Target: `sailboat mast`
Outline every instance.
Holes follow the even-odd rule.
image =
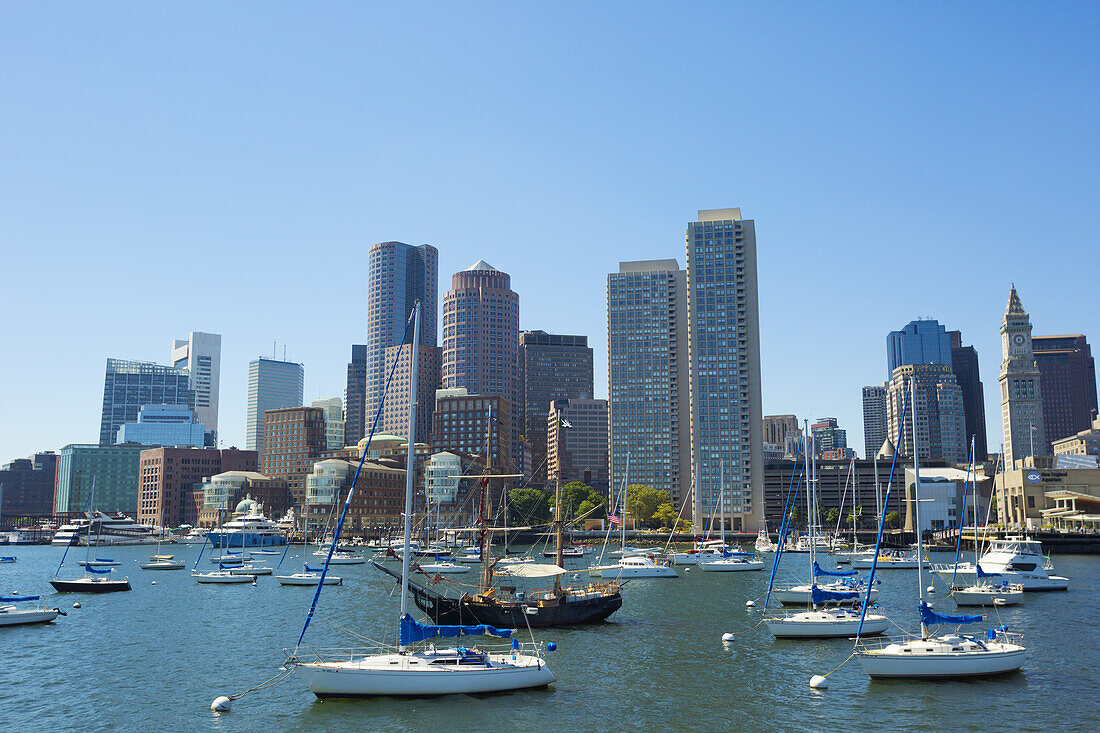
[[[408,594],[411,552],[411,536],[414,484],[415,480],[415,450],[416,418],[418,391],[418,380],[417,361],[419,345],[421,319],[420,314],[421,304],[417,300],[413,311],[414,326],[410,357],[409,410],[407,441],[406,477],[402,569],[402,587],[400,597],[400,614],[402,618],[408,612]],[[404,650],[404,645],[399,645],[399,651]],[[334,544],[338,539],[334,537]]]
[[[911,412],[912,440],[914,471],[914,482],[913,507],[914,525],[917,536],[918,587],[920,604],[924,605],[923,560],[923,547],[919,508],[920,498],[920,482],[918,441],[915,394],[915,378],[911,377],[909,382],[910,398],[914,408]],[[921,628],[922,639],[927,638],[928,633],[922,617]]]
[[[720,520],[720,539],[723,550],[725,547],[725,522],[726,516],[725,505],[725,501],[724,466],[724,459],[720,463],[720,496],[719,500],[721,508]]]
[[[561,491],[560,476],[556,479],[555,486],[555,515],[554,519],[555,531],[555,564],[560,568],[564,567],[561,509]],[[555,595],[559,594],[561,589],[560,575],[555,575],[554,582],[554,591]]]
[[[809,581],[812,595],[812,589],[815,580],[813,572],[814,548],[813,515],[812,501],[814,476],[812,471],[816,469],[816,461],[811,465],[811,455],[814,449],[812,436],[808,429],[808,419],[805,424],[807,439],[807,449],[805,457],[807,481],[806,499],[809,549]]]
[[[971,477],[972,488],[973,524],[973,538],[975,561],[975,582],[977,582],[978,552],[977,527],[978,510],[976,477],[972,472]],[[975,442],[975,436],[972,435],[971,449],[972,465],[973,461]],[[965,506],[962,514],[965,518]]]
[[[490,509],[489,492],[490,481],[488,477],[492,472],[492,452],[491,448],[492,426],[492,404],[491,399],[488,403],[485,463],[485,474],[482,480],[480,496],[480,551],[482,563],[482,574],[481,591],[486,592],[491,588],[490,554],[491,540],[490,525],[488,518]]]

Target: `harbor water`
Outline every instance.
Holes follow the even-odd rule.
[[[1056,555],[1057,572],[1070,578],[1069,592],[1028,594],[1021,606],[987,609],[988,623],[966,627],[976,634],[1001,623],[1023,634],[1028,657],[1021,673],[971,681],[871,681],[853,658],[828,677],[829,690],[809,689],[808,678],[838,668],[852,652],[850,640],[775,641],[759,623],[762,612],[746,610],[747,599],[761,607],[769,572],[715,573],[679,568],[679,579],[631,580],[624,589],[625,605],[606,623],[587,627],[536,630],[536,638],[559,646],[547,659],[559,682],[546,689],[495,695],[413,699],[317,700],[295,677],[235,701],[231,714],[212,713],[208,707],[215,697],[241,692],[273,676],[298,637],[314,588],[280,586],[272,576],[259,576],[256,585],[199,585],[185,571],[145,572],[137,565],[154,551],[151,547],[103,548],[97,554],[123,561],[113,575],[130,577],[134,591],[99,595],[54,593],[48,582],[64,550],[38,546],[4,548],[19,561],[0,566],[0,594],[41,594],[68,614],[49,625],[0,628],[4,662],[0,667],[0,730],[261,731],[606,731],[798,731],[807,730],[1100,731],[1097,706],[1100,558]],[[398,601],[393,582],[367,565],[333,567],[345,585],[326,588],[303,647],[354,647],[372,640],[395,641]],[[916,629],[916,571],[880,571],[880,605],[888,617],[909,632]],[[808,575],[806,555],[786,555],[779,576],[802,582]],[[200,548],[179,545],[163,549],[190,563]],[[282,571],[300,571],[304,550],[294,547]],[[936,609],[954,612],[937,579]],[[81,574],[71,554],[61,575]],[[951,555],[931,555],[933,562],[950,562]],[[720,640],[725,632],[738,634],[731,643]],[[473,571],[454,580],[473,583]],[[204,556],[198,568],[212,569]]]

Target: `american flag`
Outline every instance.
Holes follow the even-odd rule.
[[[620,520],[616,513],[612,513],[607,514],[607,519],[611,524],[615,525],[619,524]]]

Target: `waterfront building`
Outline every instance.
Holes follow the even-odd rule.
[[[199,508],[193,503],[193,494],[207,478],[225,471],[257,471],[258,456],[255,451],[204,449],[200,447],[159,447],[142,450],[139,457],[139,489],[137,521],[151,525],[173,527],[183,524],[197,525]]]
[[[1100,456],[1100,417],[1093,420],[1089,428],[1069,437],[1054,441],[1052,447],[1055,456]]]
[[[365,422],[365,402],[367,383],[367,345],[352,345],[352,357],[347,367],[347,377],[345,391],[345,434],[344,441],[345,445],[355,445],[364,436]]]
[[[1011,469],[1025,456],[1048,455],[1049,446],[1045,431],[1042,396],[1041,375],[1033,353],[1030,321],[1013,284],[1000,329],[1002,344],[1002,361],[999,378],[1004,438],[1005,466]]]
[[[702,526],[702,518],[712,516],[721,474],[725,484],[725,502],[719,513],[732,529],[756,530],[764,516],[761,495],[763,483],[762,421],[755,221],[743,219],[739,208],[699,210],[697,220],[686,225],[689,363],[691,417],[690,428],[691,462],[695,469],[695,526]]]
[[[411,368],[411,343],[388,347],[384,353],[387,370],[394,368],[390,390],[383,403],[382,414],[378,431],[407,438],[412,379]],[[441,351],[437,346],[420,346],[417,361],[418,376],[416,401],[417,409],[415,442],[427,442],[431,432],[436,392],[440,387]],[[396,368],[392,366],[396,359]]]
[[[383,530],[386,535],[397,530],[403,525],[405,469],[379,462],[365,461],[359,473],[359,479],[345,520],[344,531],[350,534]],[[328,525],[335,505],[340,512],[357,469],[358,461],[327,459],[315,463],[310,474],[306,478],[305,528],[312,537],[332,529]]]
[[[320,407],[294,407],[285,409],[266,410],[265,416],[263,448],[260,454],[260,472],[269,478],[286,480],[294,505],[301,505],[305,494],[305,478],[312,470],[313,464],[326,449],[327,442],[324,413]]]
[[[842,460],[851,459],[856,457],[856,453],[853,448],[843,447],[839,447],[820,451],[818,456],[826,460]]]
[[[553,400],[591,400],[593,396],[593,350],[587,346],[587,336],[550,334],[540,330],[520,332],[519,337],[519,377],[520,381],[519,422],[523,438],[531,446],[531,469],[523,472],[530,477],[532,485],[543,486],[547,481],[547,413]]]
[[[840,451],[840,455],[846,455],[847,446],[846,437],[846,430],[839,428],[837,419],[832,417],[820,418],[810,425],[811,434],[816,456],[821,457],[825,452]]]
[[[782,446],[766,442],[763,445],[763,453],[765,465],[771,461],[783,460],[785,453]]]
[[[124,424],[136,422],[141,407],[148,404],[169,405],[181,405],[193,410],[195,406],[195,393],[190,386],[190,377],[187,368],[161,365],[151,362],[133,361],[108,358],[106,366],[99,444],[105,446],[114,444],[120,427]]]
[[[485,395],[471,394],[462,388],[440,390],[436,396],[431,445],[435,450],[484,455],[487,438],[491,447],[492,465],[497,471],[511,467],[510,439],[509,428],[511,424],[508,401],[499,395]],[[491,407],[492,423],[488,422]]]
[[[894,370],[900,366],[915,364],[935,364],[952,366],[951,340],[944,327],[934,319],[920,319],[911,322],[899,331],[889,332],[887,339],[887,348],[888,374],[892,375]]]
[[[199,422],[216,435],[218,428],[221,346],[221,335],[201,332],[191,332],[187,340],[173,340],[171,355],[171,362],[174,367],[183,368],[188,371],[190,388],[195,392],[194,410]]]
[[[304,386],[304,365],[297,363],[259,357],[249,363],[248,397],[246,423],[246,449],[263,453],[265,416],[266,411],[300,406],[303,404]]]
[[[416,246],[394,241],[373,244],[370,248],[368,265],[367,318],[367,338],[365,358],[365,391],[362,421],[351,434],[362,437],[368,433],[384,392],[389,365],[385,357],[386,349],[403,344],[411,344],[413,335],[411,328],[406,332],[406,325],[417,301],[422,303],[421,313],[420,346],[433,347],[437,346],[438,272],[438,249],[428,244]]]
[[[862,398],[864,437],[864,456],[872,459],[887,438],[886,385],[872,385],[862,387]]]
[[[993,478],[977,471],[971,474],[964,468],[944,467],[933,468],[922,466],[920,488],[920,531],[925,532],[965,526],[982,526],[986,523],[986,513],[990,503],[990,493],[993,487]],[[909,507],[915,499],[915,473],[911,466],[904,469],[905,504]],[[915,532],[914,512],[905,512],[903,528],[906,532]],[[973,491],[977,491],[977,525],[975,523]],[[967,489],[968,479],[970,483],[969,495]]]
[[[473,266],[452,275],[452,288],[443,297],[443,314],[442,388],[466,388],[470,394],[501,395],[508,403],[509,435],[514,444],[509,446],[509,453],[517,453],[519,436],[518,321],[518,295],[510,288],[510,276],[479,259]]]
[[[231,519],[234,511],[243,500],[250,499],[262,505],[264,516],[273,521],[278,521],[294,506],[287,482],[282,479],[269,477],[257,472],[248,470],[229,470],[207,477],[201,484],[199,488],[192,492],[198,519],[191,524],[204,528],[214,528]]]
[[[19,518],[51,515],[53,511],[57,455],[51,451],[35,453],[32,457],[15,459],[0,468],[0,526],[4,526],[6,520],[11,521]]]
[[[133,517],[138,508],[140,454],[147,446],[129,444],[125,445],[106,445],[70,444],[63,447],[58,454],[56,469],[56,486],[54,513],[79,512],[89,510],[93,480],[95,485],[95,506],[90,508],[107,513],[122,512]]]
[[[342,398],[335,397],[326,399],[319,399],[312,401],[311,406],[322,409],[324,413],[326,440],[326,450],[334,450],[345,446],[345,422]]]
[[[784,446],[788,432],[801,432],[796,415],[787,415],[765,415],[762,419],[762,428],[763,442],[778,446]]]
[[[984,388],[980,379],[978,358],[976,350],[973,346],[962,346],[961,331],[947,332],[951,342],[952,368],[962,393],[965,427],[968,446],[970,437],[974,438],[975,462],[985,461],[988,456],[988,449],[985,417]]]
[[[1020,459],[1016,467],[1006,471],[995,487],[997,502],[997,522],[1014,527],[1036,529],[1053,524],[1060,527],[1086,528],[1095,530],[1100,521],[1100,469],[1094,468],[1071,469],[1036,467],[1036,463],[1043,464],[1042,457],[1037,460],[1031,456]]]
[[[802,429],[787,432],[782,446],[784,457],[793,458],[801,453],[805,454],[805,449],[800,447],[802,436]]]
[[[1032,341],[1034,358],[1041,376],[1043,417],[1045,437],[1052,441],[1075,435],[1079,431],[1086,430],[1097,415],[1097,384],[1095,366],[1090,347],[1085,336],[1080,334],[1057,336],[1035,336]]]
[[[906,393],[911,379],[915,384],[909,411],[916,409],[919,416],[917,423],[920,458],[967,463],[969,455],[969,442],[966,435],[964,410],[961,392],[950,364],[929,363],[904,365],[895,369],[887,390],[887,404],[888,436],[891,440],[901,432],[902,443],[895,447],[900,455],[913,456],[913,423],[907,411],[902,422]]]
[[[135,422],[126,423],[118,428],[115,444],[134,443],[150,446],[154,445],[203,447],[206,443],[206,426],[197,420],[195,412],[185,405],[149,405],[140,408]]]
[[[626,475],[629,454],[629,481],[667,491],[677,507],[689,497],[691,484],[690,421],[687,316],[687,275],[674,259],[622,262],[618,272],[607,275],[608,319],[608,376],[611,483],[618,487]]]
[[[551,401],[546,425],[548,478],[550,484],[560,483],[564,485],[572,481],[580,481],[598,491],[606,497],[609,493],[608,404],[607,400],[583,399],[564,399]]]

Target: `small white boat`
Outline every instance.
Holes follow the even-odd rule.
[[[98,568],[109,567],[117,567],[121,565],[121,562],[113,559],[100,559],[96,558],[88,561],[77,561],[77,564],[82,567],[87,567],[89,566]]]
[[[877,570],[892,569],[918,569],[917,553],[908,553],[897,551],[879,552],[876,566]],[[851,558],[852,567],[858,569],[870,569],[875,561],[874,552],[867,556]],[[925,558],[923,562],[923,568],[930,568],[932,564]]]
[[[273,572],[273,568],[248,564],[246,565],[231,567],[227,568],[230,573],[236,575],[250,575],[254,576],[263,575],[271,575]]]
[[[213,564],[222,564],[226,565],[235,564],[242,564],[246,561],[251,560],[251,555],[231,554],[233,555],[222,555],[209,557],[209,561]]]
[[[277,556],[282,554],[282,551],[277,550],[263,549],[250,549],[249,552],[252,555],[258,555]]]
[[[916,639],[873,646],[861,644],[855,656],[872,679],[887,678],[952,678],[994,675],[1016,671],[1022,667],[1026,656],[1025,649],[1009,639],[1006,633],[1002,632],[997,637],[1006,636],[1006,641],[979,639],[973,636],[953,635]]]
[[[958,606],[999,606],[1016,605],[1022,601],[1024,593],[1022,586],[1009,586],[1007,581],[1000,585],[981,583],[952,591],[951,595]]]
[[[460,563],[480,563],[481,559],[480,548],[469,548],[455,558]]]
[[[787,614],[783,616],[765,619],[765,624],[776,638],[843,638],[854,637],[859,629],[861,615],[859,611],[842,608],[828,608]],[[863,621],[862,635],[874,635],[883,633],[888,628],[888,621],[884,615],[868,613]]]
[[[200,584],[238,584],[251,583],[255,581],[255,576],[251,575],[236,575],[227,570],[219,570],[206,573],[192,573],[192,577]]]
[[[643,556],[653,557],[662,553],[663,549],[659,547],[644,547],[627,546],[612,550],[611,549],[610,554],[615,555],[619,555],[624,557]]]
[[[468,573],[471,569],[467,566],[448,561],[439,561],[441,562],[421,563],[416,563],[416,566],[421,570],[428,573],[457,574]]]
[[[60,615],[65,615],[57,608],[50,609],[46,606],[44,600],[42,608],[21,608],[13,604],[20,602],[29,602],[41,600],[41,596],[14,596],[4,597],[0,596],[0,626],[9,626],[50,622]]]
[[[336,551],[328,561],[330,565],[349,565],[364,564],[367,560],[350,552]],[[313,555],[323,561],[328,555],[328,551],[318,551],[313,553]]]
[[[804,584],[782,589],[776,589],[771,595],[784,605],[806,605],[811,603],[811,584]],[[831,583],[815,586],[819,589],[832,592],[850,592],[854,591],[858,594],[851,600],[866,600],[866,588],[862,585],[855,587],[842,583]],[[878,599],[878,588],[871,588],[869,600],[873,603]]]
[[[596,571],[599,577],[620,579],[637,578],[675,578],[679,577],[675,569],[667,565],[658,564],[648,557],[628,556],[621,559],[619,563],[612,565],[599,567]]]
[[[754,544],[755,549],[757,553],[774,552],[776,548],[775,544],[771,539],[766,529],[761,529],[759,532]]]
[[[161,559],[139,564],[142,570],[177,570],[185,568],[185,563],[171,559]]]
[[[990,582],[1007,581],[1011,586],[1020,585],[1025,592],[1064,590],[1068,589],[1068,578],[1051,574],[1054,570],[1053,563],[1042,554],[1041,543],[1029,537],[1016,535],[993,541],[990,550],[982,555],[978,563],[982,572],[980,577],[974,563],[962,563],[957,568],[952,564],[938,564],[933,568],[941,577],[949,580],[953,574],[957,585],[974,586],[982,578],[989,578]]]
[[[750,553],[731,553],[729,557],[723,557],[716,559],[707,559],[699,562],[697,566],[699,570],[710,572],[735,572],[764,570],[765,563]]]
[[[316,586],[321,576],[320,572],[300,572],[287,575],[280,575],[274,576],[281,586]],[[333,575],[325,575],[324,585],[342,585],[343,578]]]

